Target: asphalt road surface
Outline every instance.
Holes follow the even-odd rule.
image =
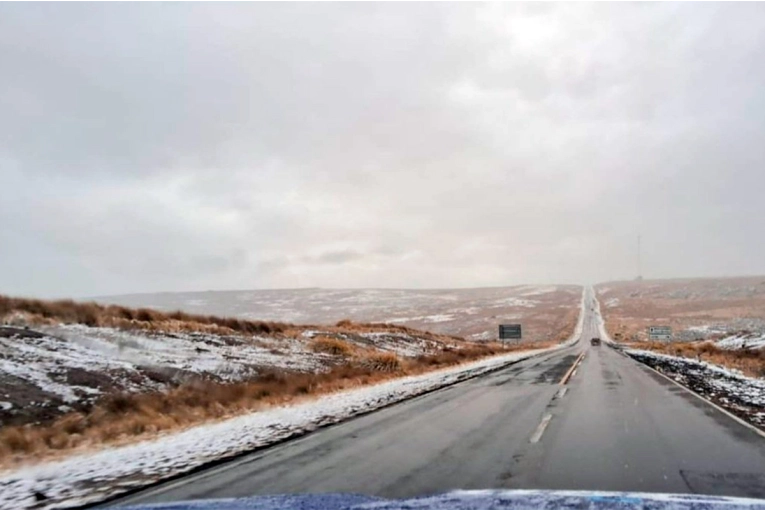
[[[765,498],[765,438],[643,366],[604,345],[591,347],[589,338],[599,336],[592,298],[588,296],[582,338],[575,346],[518,363],[498,372],[465,382],[314,433],[304,437],[120,500],[118,505],[286,493],[349,492],[388,497],[408,497],[438,493],[454,489],[518,488],[696,493]],[[560,383],[582,352],[584,357],[565,385]]]

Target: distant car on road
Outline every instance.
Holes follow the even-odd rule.
[[[600,338],[592,338],[591,341],[591,345],[595,346],[599,346],[601,343],[601,342]]]

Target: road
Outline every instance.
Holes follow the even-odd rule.
[[[437,493],[453,489],[524,488],[717,494],[765,498],[765,439],[666,379],[604,345],[590,346],[589,338],[599,336],[594,298],[587,293],[582,341],[569,348],[523,361],[498,372],[431,393],[211,469],[120,500],[119,504],[157,502],[284,493],[348,492],[389,497],[408,497]],[[560,383],[581,353],[585,355],[565,386]]]

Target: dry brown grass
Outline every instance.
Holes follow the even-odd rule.
[[[765,277],[742,277],[738,278],[709,278],[666,280],[649,280],[638,282],[606,282],[596,287],[609,334],[617,341],[632,341],[647,340],[647,328],[651,325],[666,325],[672,327],[676,334],[695,326],[714,324],[735,324],[743,319],[760,319],[765,316]],[[683,340],[693,340],[692,334],[687,332]],[[608,301],[617,298],[618,304],[608,306]]]
[[[359,364],[374,371],[385,372],[397,372],[401,370],[402,364],[400,359],[395,353],[387,352],[372,352],[374,353],[367,354],[358,360]]]
[[[752,377],[765,377],[765,349],[749,350],[739,349],[733,350],[721,349],[711,342],[706,341],[698,342],[675,342],[671,343],[653,342],[636,342],[624,344],[632,348],[640,349],[707,362],[726,367],[740,370],[745,374]]]
[[[464,339],[458,336],[446,335],[409,327],[403,325],[386,323],[357,323],[346,319],[340,321],[333,327],[328,327],[324,328],[329,332],[348,333],[358,333],[387,332],[393,334],[406,334],[414,336],[422,336],[424,332],[432,339],[445,342],[454,341],[464,342]]]
[[[352,345],[345,341],[335,338],[323,336],[317,336],[312,341],[310,345],[311,349],[315,352],[319,352],[337,356],[349,356],[353,354],[355,349]]]
[[[122,394],[105,397],[88,412],[67,414],[44,426],[12,426],[0,429],[0,466],[5,467],[59,455],[69,450],[125,443],[163,431],[172,430],[253,411],[275,405],[283,405],[299,399],[374,383],[401,376],[417,374],[514,350],[521,350],[529,346],[517,345],[510,349],[497,344],[486,344],[460,349],[447,348],[437,354],[404,360],[392,353],[376,351],[363,352],[325,373],[311,374],[272,371],[248,382],[230,384],[202,381],[187,384],[164,393]]]
[[[112,305],[102,305],[92,302],[80,303],[70,300],[47,301],[35,299],[15,298],[0,295],[0,318],[7,317],[14,313],[24,314],[32,324],[54,321],[67,324],[83,324],[88,326],[115,327],[126,329],[139,329],[163,331],[203,331],[221,334],[273,334],[282,333],[292,326],[288,324],[274,322],[245,320],[236,318],[189,314],[181,311],[165,313],[145,308],[134,309]]]

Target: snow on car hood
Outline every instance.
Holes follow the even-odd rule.
[[[245,498],[208,500],[122,507],[122,509],[161,510],[491,510],[495,509],[512,510],[530,509],[559,510],[566,509],[587,510],[626,510],[639,509],[662,510],[721,510],[765,508],[765,500],[717,496],[605,492],[502,490],[478,490],[474,491],[456,491],[440,495],[407,499],[386,499],[353,494],[322,494],[262,496]]]

